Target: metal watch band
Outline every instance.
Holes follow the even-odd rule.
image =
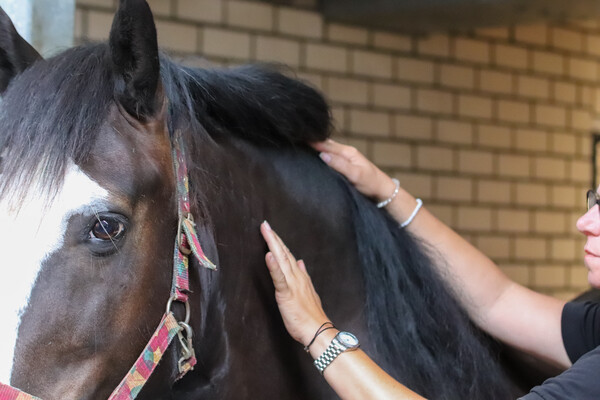
[[[314,360],[314,365],[322,375],[324,371],[337,356],[346,350],[346,347],[341,344],[335,337],[330,344],[321,356]]]

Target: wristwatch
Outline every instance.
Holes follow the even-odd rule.
[[[359,342],[355,335],[349,332],[341,331],[333,338],[330,344],[324,352],[314,362],[315,367],[316,367],[322,375],[324,371],[330,364],[333,360],[343,352],[355,350],[359,347]]]

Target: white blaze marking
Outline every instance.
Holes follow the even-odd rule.
[[[87,176],[76,165],[71,164],[67,170],[63,186],[51,204],[47,207],[47,200],[31,190],[17,213],[13,210],[6,198],[0,204],[0,382],[9,383],[12,368],[18,329],[22,312],[28,304],[30,294],[43,262],[55,251],[61,248],[68,221],[71,216],[96,204],[100,210],[106,203],[108,192]],[[34,182],[26,182],[32,187],[36,187]]]

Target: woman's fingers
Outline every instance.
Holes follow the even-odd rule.
[[[287,277],[292,277],[294,273],[293,269],[296,262],[294,258],[283,242],[279,237],[272,229],[266,220],[261,226],[261,232],[271,252],[279,266],[283,274]]]
[[[276,291],[284,293],[288,288],[287,280],[284,274],[281,269],[279,264],[271,252],[268,252],[265,257],[266,263],[274,284]]]

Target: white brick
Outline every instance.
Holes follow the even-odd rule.
[[[298,42],[291,40],[272,37],[258,36],[256,40],[256,59],[260,61],[277,62],[293,66],[298,66],[300,61],[300,46]]]
[[[559,48],[564,50],[577,52],[582,51],[583,47],[583,35],[577,32],[570,30],[559,28],[552,28],[551,31],[552,43],[554,47]]]
[[[348,113],[345,108],[341,107],[333,106],[331,109],[332,117],[333,121],[334,129],[338,131],[345,131],[349,130],[349,125],[347,115]],[[362,154],[367,154],[368,150],[367,146],[365,144],[365,150]]]
[[[80,39],[84,37],[85,34],[84,29],[84,18],[87,17],[87,12],[85,12],[80,9],[76,9],[75,16],[74,36],[76,39]]]
[[[473,144],[473,126],[469,123],[447,120],[439,120],[437,124],[437,133],[436,137],[439,142],[456,143]]]
[[[171,14],[171,0],[149,0],[147,1],[151,9],[154,16],[170,16]]]
[[[223,22],[223,2],[220,0],[176,0],[177,17],[181,19],[202,22]]]
[[[114,17],[112,13],[107,13],[96,11],[88,11],[88,24],[87,37],[86,39],[94,41],[104,41],[108,39],[109,33],[113,18]]]
[[[440,84],[444,86],[460,88],[464,88],[471,89],[474,87],[475,76],[474,69],[469,67],[465,67],[453,65],[441,65],[440,70]]]
[[[398,178],[401,182],[401,186],[407,190],[410,193],[417,197],[431,198],[433,189],[433,182],[432,178],[430,174],[426,174],[412,173],[402,172]]]
[[[176,51],[191,53],[196,53],[198,50],[198,30],[192,25],[185,25],[180,23],[176,23],[163,21],[157,21],[156,25],[158,36],[158,42],[160,47]]]
[[[471,201],[473,196],[473,183],[471,180],[463,178],[445,177],[439,177],[437,181],[437,191],[436,189],[437,198],[446,201]]]
[[[239,59],[248,59],[250,56],[250,36],[245,33],[234,32],[222,29],[205,28],[203,34],[203,52],[209,55],[220,57],[234,58]]]
[[[499,209],[497,216],[498,230],[501,232],[529,232],[531,228],[529,213],[525,211],[515,210],[505,210]]]
[[[524,26],[516,26],[514,31],[515,41],[522,42],[544,46],[548,43],[548,30],[546,25],[526,25]]]
[[[566,270],[564,267],[556,266],[536,266],[533,268],[534,284],[537,286],[554,288],[563,287],[566,282]]]
[[[499,175],[509,177],[528,177],[531,175],[530,168],[530,158],[526,156],[503,154],[499,154],[498,161]]]
[[[402,35],[376,31],[373,36],[373,43],[375,47],[379,49],[383,49],[401,51],[410,51],[412,47],[412,41],[410,37]]]
[[[479,180],[477,184],[477,201],[481,203],[503,204],[508,205],[511,201],[511,184],[508,182]]]
[[[484,208],[472,208],[458,207],[458,213],[457,228],[474,231],[489,232],[492,228],[492,213],[490,209]]]
[[[485,236],[477,238],[477,248],[489,257],[494,258],[506,258],[509,256],[510,248],[510,240],[508,237],[500,236]]]
[[[592,173],[590,163],[588,162],[574,160],[571,162],[570,173],[570,179],[577,182],[582,183],[587,183],[591,181]]]
[[[368,84],[363,81],[337,78],[331,78],[327,79],[327,88],[326,93],[331,101],[348,104],[353,104],[366,105],[368,101]]]
[[[520,205],[537,206],[542,207],[548,204],[549,200],[548,192],[546,186],[541,184],[535,184],[530,182],[528,183],[516,183],[516,203]]]
[[[421,89],[417,91],[417,109],[428,112],[449,114],[452,113],[453,103],[451,94],[449,93],[437,90]]]
[[[529,287],[532,283],[532,274],[529,267],[520,265],[500,265],[503,272],[512,280],[522,285]]]
[[[568,269],[568,273],[569,281],[574,286],[583,288],[588,289],[589,287],[588,276],[587,269],[581,266],[582,265],[577,265],[577,267]],[[572,299],[572,296],[568,297]]]
[[[568,58],[568,66],[569,76],[575,79],[579,79],[588,81],[592,82],[596,82],[598,77],[598,64],[596,61],[592,61],[584,59],[576,58]]]
[[[546,79],[527,76],[517,76],[517,82],[518,94],[525,97],[530,97],[544,99],[548,99],[550,91],[550,82]]]
[[[375,142],[373,148],[373,162],[379,166],[386,167],[410,167],[412,163],[411,159],[412,157],[412,151],[411,146],[402,144],[390,143]]]
[[[543,233],[558,234],[567,233],[565,229],[567,225],[567,216],[564,212],[546,211],[536,211],[534,215],[534,219],[535,223],[534,230],[537,232]]]
[[[377,136],[389,136],[391,131],[390,122],[390,116],[386,113],[358,110],[352,110],[350,113],[350,128],[353,133],[363,134]]]
[[[563,56],[547,52],[537,51],[533,51],[533,69],[538,72],[547,73],[555,75],[560,75],[564,74],[565,68],[565,64]]]
[[[370,76],[382,78],[392,78],[392,57],[386,54],[366,51],[352,51],[352,71],[356,74],[367,76]]]
[[[480,85],[480,89],[484,91],[496,93],[512,93],[513,89],[513,75],[509,73],[495,71],[489,70],[482,70],[480,73],[480,77],[479,81]]]
[[[591,54],[595,56],[600,56],[600,36],[589,34],[585,36],[585,48],[588,53]]]
[[[570,186],[564,185],[556,185],[551,188],[551,193],[552,199],[551,203],[553,206],[567,208],[573,208],[575,205],[583,203],[581,202],[582,193],[578,190]]]
[[[566,170],[567,166],[565,161],[561,159],[546,157],[539,157],[534,160],[535,170],[535,176],[539,178],[543,178],[555,180],[561,180],[566,178],[567,172]]]
[[[475,62],[478,63],[488,64],[490,60],[490,46],[486,42],[462,38],[456,38],[454,43],[455,47],[455,56],[458,60]]]
[[[323,34],[323,20],[319,13],[289,8],[281,7],[278,14],[277,30],[282,33],[297,36],[311,38],[322,38]]]
[[[232,26],[259,30],[272,31],[274,26],[274,7],[268,4],[255,2],[239,1],[234,1],[230,0],[226,3],[227,9],[227,23]]]
[[[547,258],[548,253],[546,244],[545,240],[541,239],[533,238],[521,238],[515,241],[515,256],[522,259],[529,260],[543,260]]]
[[[556,127],[565,128],[567,120],[566,119],[566,110],[560,107],[544,105],[536,105],[534,109],[535,122],[541,125],[552,126]]]
[[[548,151],[549,134],[545,131],[529,129],[518,129],[515,136],[516,140],[516,145],[517,149],[521,150],[542,151]]]
[[[551,256],[553,260],[567,261],[571,261],[576,259],[576,247],[579,242],[572,239],[554,239],[551,243]]]
[[[529,104],[522,102],[500,100],[498,103],[498,118],[503,121],[511,122],[515,122],[528,123],[530,120],[530,108]]]
[[[444,57],[448,57],[450,52],[450,41],[448,35],[432,35],[425,38],[418,40],[417,44],[417,48],[419,53],[425,55]]]
[[[575,103],[577,99],[577,90],[575,85],[570,83],[564,82],[554,82],[554,100],[564,103]]]
[[[493,171],[493,167],[494,157],[492,153],[480,151],[460,150],[458,153],[458,168],[459,172],[468,173],[479,175],[490,175]]]
[[[458,112],[460,116],[467,117],[490,119],[492,116],[492,101],[488,98],[481,96],[463,95],[459,95],[458,100]]]
[[[306,47],[306,67],[313,68],[319,70],[338,72],[347,72],[347,50],[342,47],[318,44],[312,44],[308,43]]]
[[[477,137],[477,141],[479,145],[488,146],[498,148],[509,148],[512,143],[512,136],[510,128],[488,125],[482,125],[478,127]]]
[[[431,119],[408,115],[394,115],[395,136],[401,138],[411,138],[424,140],[431,139],[433,135],[433,124]]]
[[[381,107],[387,107],[395,109],[409,109],[411,106],[411,102],[412,92],[410,88],[404,86],[391,84],[373,84],[373,105]]]
[[[495,49],[495,64],[501,66],[512,68],[525,69],[528,65],[528,52],[526,49],[519,47],[503,45],[496,45],[494,49]]]
[[[441,170],[448,171],[453,169],[454,159],[454,153],[452,150],[445,148],[429,146],[417,146],[417,165],[419,169],[436,171],[437,170]]]
[[[363,28],[354,27],[354,26],[331,23],[327,27],[327,38],[331,41],[336,41],[346,43],[354,44],[363,45],[367,44],[368,40],[368,31]]]
[[[434,64],[430,62],[401,57],[396,59],[396,77],[403,81],[420,82],[431,83],[434,79]]]

